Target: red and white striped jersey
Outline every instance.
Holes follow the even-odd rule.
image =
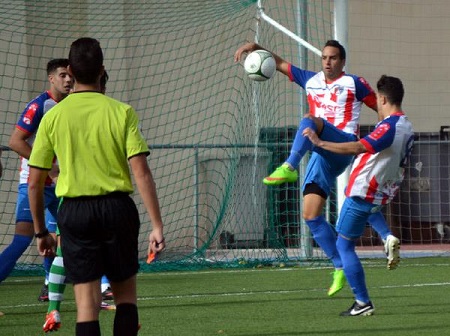
[[[414,133],[411,122],[407,118],[402,112],[397,112],[379,122],[374,130],[359,141],[366,147],[367,152],[359,154],[354,161],[351,172],[348,185],[345,192],[347,197],[359,197],[368,202],[379,205],[386,204],[392,200],[396,194],[404,177],[404,168],[411,152],[414,140]]]
[[[344,73],[338,78],[331,83],[327,83],[323,71],[315,72],[304,70],[290,64],[289,69],[289,76],[292,81],[298,84],[306,90],[309,107],[309,111],[311,115],[325,119],[339,129],[352,134],[359,135],[359,123],[361,108],[363,103],[372,108],[376,108],[376,96],[373,90],[364,78]]]

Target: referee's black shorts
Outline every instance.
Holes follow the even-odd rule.
[[[138,272],[139,267],[138,256],[138,239],[140,223],[139,216],[135,203],[127,193],[116,192],[104,196],[64,198],[58,213],[58,224],[61,236],[61,245],[66,271],[67,281],[75,284],[89,282],[100,278],[105,274],[111,282],[119,282],[127,279]]]

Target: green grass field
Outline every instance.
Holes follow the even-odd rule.
[[[283,267],[187,272],[168,272],[139,275],[139,313],[142,326],[140,335],[212,336],[217,335],[258,336],[317,335],[409,335],[450,335],[450,258],[437,257],[433,258],[403,259],[398,269],[393,271],[386,270],[384,260],[363,260],[370,294],[376,308],[375,315],[368,317],[340,317],[339,313],[349,307],[354,300],[348,287],[333,298],[327,298],[326,290],[331,280],[331,267]],[[29,336],[43,334],[41,328],[47,305],[36,301],[42,282],[42,277],[11,277],[0,285],[0,310],[6,314],[0,318],[0,336],[23,335]],[[76,309],[71,286],[67,286],[66,299],[62,307],[63,326],[55,335],[74,335]],[[112,335],[113,311],[101,311],[102,335]]]

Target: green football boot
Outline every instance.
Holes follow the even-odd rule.
[[[269,176],[265,178],[264,177],[263,183],[266,185],[272,186],[276,185],[280,185],[284,183],[297,181],[298,177],[298,173],[297,170],[291,170],[290,166],[286,163],[279,167]]]

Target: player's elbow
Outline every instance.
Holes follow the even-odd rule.
[[[8,146],[11,150],[16,151],[17,148],[15,139],[12,137],[9,139]]]

